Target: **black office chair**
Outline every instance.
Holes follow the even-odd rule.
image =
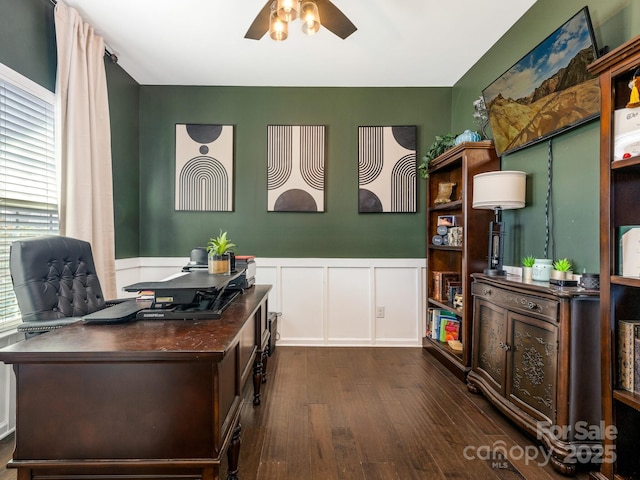
[[[102,309],[118,300],[106,302],[96,272],[90,244],[86,241],[60,236],[44,236],[12,242],[10,252],[10,271],[14,289],[23,323],[16,328],[28,337],[65,326],[81,320],[83,316]]]

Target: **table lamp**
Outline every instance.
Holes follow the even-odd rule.
[[[519,171],[495,171],[478,174],[473,177],[473,198],[472,207],[478,209],[487,209],[494,210],[495,218],[490,224],[489,231],[488,258],[488,268],[484,270],[485,274],[493,276],[502,276],[507,274],[503,269],[503,255],[505,228],[501,218],[501,210],[523,208],[525,204],[526,182],[526,173]]]

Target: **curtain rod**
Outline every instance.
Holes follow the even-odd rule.
[[[109,57],[112,63],[117,64],[118,60],[118,58],[116,54],[112,52],[109,46],[105,43],[105,50],[104,54]],[[56,4],[57,6],[57,0],[49,0],[49,2],[55,6]]]

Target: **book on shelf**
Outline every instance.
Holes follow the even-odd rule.
[[[447,321],[458,322],[458,333],[459,331],[459,318],[452,312],[447,310],[433,307],[435,308],[429,308],[428,315],[428,321],[427,336],[433,340],[442,341],[446,340],[441,340],[442,334],[446,338]]]
[[[617,325],[617,355],[618,387],[633,392],[640,391],[640,320],[618,320]]]
[[[456,317],[456,319],[444,317],[441,317],[440,323],[439,340],[441,342],[448,342],[454,340],[459,340],[459,334],[460,322]]]
[[[447,281],[459,281],[459,273],[454,271],[432,271],[432,298],[438,301],[443,302],[447,301],[447,297],[448,293],[447,288]]]

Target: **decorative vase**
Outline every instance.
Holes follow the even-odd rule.
[[[476,132],[475,132],[468,129],[456,137],[455,141],[455,145],[457,145],[466,142],[477,142],[481,140],[481,136]]]
[[[533,271],[532,273],[533,268],[531,267],[522,267],[522,278],[523,282],[531,282],[533,279],[532,274],[533,276]]]
[[[543,281],[548,282],[551,276],[551,272],[553,268],[551,259],[536,259],[532,268],[532,279],[535,281]]]
[[[208,257],[208,270],[209,274],[230,274],[230,258],[228,253],[219,255],[217,254],[210,254]]]

